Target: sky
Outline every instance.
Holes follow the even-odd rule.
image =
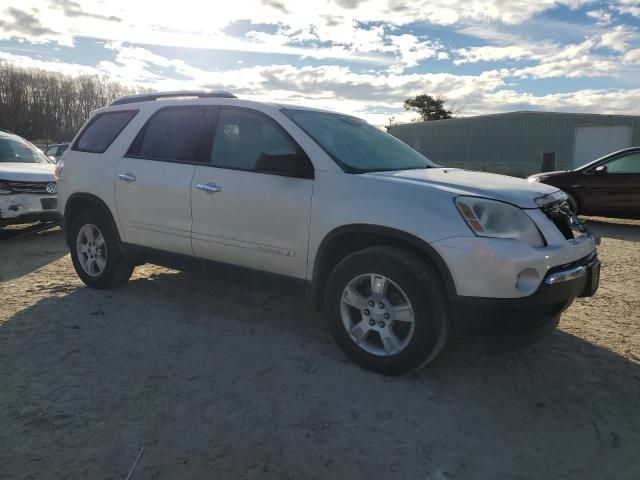
[[[256,0],[159,2],[131,0],[0,0],[0,58],[24,66],[58,71],[67,74],[99,74],[127,84],[157,90],[196,89],[225,89],[245,99],[320,107],[359,116],[378,126],[415,120],[416,114],[403,110],[403,100],[423,93],[444,97],[459,116],[522,110],[536,110],[640,115],[640,0],[410,0]]]

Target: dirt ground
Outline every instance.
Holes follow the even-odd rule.
[[[13,239],[4,231],[0,245],[0,479],[56,478],[125,479],[142,448],[132,479],[375,479],[558,479],[640,479],[640,222],[592,219],[588,222],[603,238],[600,254],[604,264],[601,287],[594,298],[578,300],[563,316],[558,332],[528,348],[504,351],[485,339],[463,342],[421,373],[399,378],[386,378],[353,366],[335,346],[320,316],[310,311],[298,290],[251,276],[184,273],[153,266],[139,267],[125,288],[108,292],[85,289],[75,275],[60,230]]]

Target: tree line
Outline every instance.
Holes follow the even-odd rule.
[[[105,76],[91,75],[72,76],[38,69],[20,67],[5,61],[0,61],[0,128],[16,134],[35,142],[50,143],[70,141],[86,120],[92,110],[107,105],[119,96],[138,93],[137,90],[114,81]]]

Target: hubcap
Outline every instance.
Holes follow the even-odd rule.
[[[398,285],[388,278],[378,274],[364,274],[353,279],[345,286],[341,299],[341,316],[344,327],[353,341],[362,349],[372,354],[380,356],[388,356],[397,354],[406,348],[414,334],[414,311],[407,295]]]
[[[94,225],[90,224],[86,224],[79,230],[76,242],[78,260],[84,272],[91,276],[96,277],[100,275],[106,267],[107,259],[107,250],[104,238],[100,230]]]

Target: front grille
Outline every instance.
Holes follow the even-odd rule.
[[[18,193],[26,193],[47,194],[46,188],[47,184],[52,182],[26,182],[15,181],[11,182],[5,182],[13,192]]]
[[[565,239],[570,240],[577,238],[588,233],[588,229],[586,227],[571,210],[566,200],[560,200],[562,201],[543,206],[542,210],[545,214],[554,224],[565,238]]]

